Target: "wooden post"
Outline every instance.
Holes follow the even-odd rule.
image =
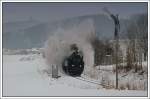
[[[52,65],[52,78],[58,78],[58,66],[56,65]]]

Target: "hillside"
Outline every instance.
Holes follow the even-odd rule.
[[[108,16],[104,15],[85,15],[87,16],[82,16],[70,18],[62,20],[51,22],[42,22],[35,20],[31,20],[31,19],[24,21],[20,21],[3,23],[3,46],[4,48],[13,49],[18,49],[16,48],[24,49],[36,47],[36,48],[44,46],[45,41],[49,38],[48,37],[54,34],[54,32],[58,30],[58,28],[66,29],[70,29],[72,27],[77,26],[82,22],[85,20],[89,19],[93,21],[94,26],[96,34],[100,39],[110,38],[111,40],[113,37],[113,33],[114,29],[113,22]],[[125,28],[125,25],[126,21],[121,19],[120,21],[121,25],[121,30],[122,32]]]

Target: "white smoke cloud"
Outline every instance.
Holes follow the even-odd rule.
[[[94,64],[94,52],[91,43],[91,38],[92,40],[95,35],[95,32],[93,22],[93,21],[89,19],[82,22],[77,26],[75,26],[69,29],[65,30],[61,28],[57,29],[57,30],[52,37],[51,35],[45,45],[45,53],[46,61],[49,67],[50,70],[53,64],[57,65],[60,71],[62,71],[62,63],[65,57],[67,57],[71,53],[70,49],[70,45],[73,44],[77,44],[78,47],[80,51],[84,52],[83,53],[85,65],[84,73],[85,71],[85,73],[90,71]]]

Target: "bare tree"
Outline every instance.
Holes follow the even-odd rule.
[[[148,51],[148,23],[147,14],[141,14],[139,15],[133,15],[135,16],[131,17],[130,22],[127,28],[127,36],[130,41],[130,42],[129,46],[133,48],[130,49],[132,49],[133,59],[134,64],[135,62],[134,66],[136,67],[135,69],[137,72],[137,61],[141,66],[142,68],[142,53],[144,53],[145,57],[147,57]],[[127,58],[129,58],[128,56]]]
[[[92,44],[92,45],[94,49],[95,53],[94,58],[95,56],[94,60],[95,58],[95,62],[94,62],[96,66],[102,64],[104,59],[105,53],[105,46],[103,42],[104,41],[99,40],[99,38],[95,37],[94,39],[93,37]]]
[[[95,37],[94,39],[93,37],[92,44],[95,54],[94,56],[95,58],[94,57],[95,61],[94,64],[95,62],[95,66],[105,64],[111,64],[114,62],[110,60],[114,60],[112,59],[114,54],[113,44],[111,42],[110,43],[108,39],[102,40],[101,40],[97,37]],[[111,56],[109,58],[109,60],[105,60],[109,57],[107,56]]]

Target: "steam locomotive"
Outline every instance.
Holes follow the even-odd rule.
[[[78,47],[75,45],[71,45],[74,47],[71,47],[71,50],[73,50],[73,53],[69,56],[65,58],[62,64],[63,71],[68,75],[71,76],[76,77],[81,75],[84,69],[84,65],[83,56],[80,52],[79,54]]]

